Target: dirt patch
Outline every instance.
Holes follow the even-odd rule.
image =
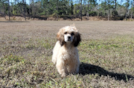
[[[81,21],[48,21],[25,21],[27,22],[23,21],[18,22],[13,21],[15,22],[0,22],[0,35],[5,35],[9,36],[18,37],[16,36],[26,37],[30,36],[31,38],[38,37],[48,37],[55,38],[56,34],[61,27],[69,25],[75,23],[76,27],[77,27],[81,34],[83,39],[91,39],[104,38],[111,37],[117,35],[133,35],[134,33],[134,27],[133,22],[121,21]]]

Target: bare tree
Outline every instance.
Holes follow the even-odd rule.
[[[108,20],[109,22],[110,12],[110,0],[107,0],[108,6]]]
[[[129,1],[130,0],[125,0],[127,1],[126,4],[126,8],[125,19],[127,20],[128,13]]]
[[[34,3],[34,0],[31,0],[31,11],[32,9],[31,14],[33,18],[35,15]]]
[[[90,0],[88,0],[88,4],[87,11],[86,16],[87,14],[87,18],[89,21],[89,3],[90,5],[89,1]]]
[[[115,4],[114,10],[116,10],[117,2],[117,0],[114,0]]]
[[[10,22],[10,1],[8,0],[8,10],[9,20]]]
[[[58,10],[59,6],[58,8],[59,1],[57,0],[57,13],[56,11],[57,15],[57,18],[56,18],[58,22]]]
[[[23,16],[25,19],[26,22],[25,10],[25,6],[26,8],[25,4],[26,5],[24,1],[25,0],[21,0],[23,1]]]
[[[134,4],[134,0],[132,1],[131,2],[131,22],[132,20],[133,14]]]
[[[80,10],[81,22],[82,20],[82,0],[80,0]]]
[[[71,15],[73,15],[73,9],[74,9],[73,5],[73,1],[71,0]]]
[[[4,5],[5,0],[1,1],[3,8],[3,13],[5,20],[6,18],[6,14],[5,3]]]

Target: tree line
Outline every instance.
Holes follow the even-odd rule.
[[[60,18],[68,19],[74,18],[80,18],[82,21],[82,17],[85,16],[87,19],[91,16],[104,17],[108,19],[106,20],[110,20],[110,18],[112,18],[116,20],[121,20],[125,19],[130,18],[132,19],[134,14],[134,0],[119,0],[121,1],[113,0],[0,0],[0,15],[4,17],[7,16],[9,16],[9,20],[10,20],[10,16],[23,16],[25,19],[25,21],[27,17],[31,18],[35,18],[37,17],[41,19],[45,19],[48,17],[55,17],[57,21],[59,17]]]

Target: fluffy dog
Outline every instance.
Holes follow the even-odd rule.
[[[79,44],[81,40],[81,37],[77,29],[74,25],[70,26],[66,26],[60,29],[58,33],[57,34],[57,38],[58,40],[55,45],[53,50],[52,61],[55,64],[58,71],[61,76],[62,77],[63,77],[69,74],[75,74],[79,72],[79,67],[80,63],[79,58],[77,47]]]

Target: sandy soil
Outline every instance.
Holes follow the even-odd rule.
[[[134,22],[120,21],[81,21],[47,21],[18,21],[16,22],[0,22],[0,34],[1,38],[3,36],[16,37],[30,38],[39,37],[44,37],[55,38],[56,34],[61,27],[69,25],[75,23],[75,24],[82,36],[82,39],[92,39],[105,38],[112,37],[118,35],[133,35],[134,33]]]

